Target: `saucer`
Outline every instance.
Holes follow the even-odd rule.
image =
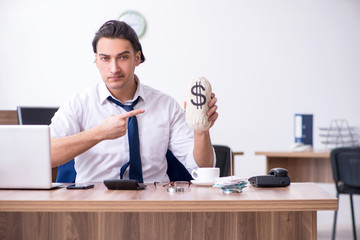
[[[206,182],[201,181],[197,180],[191,180],[191,184],[192,183],[196,185],[203,186],[212,186],[214,185],[214,181]]]

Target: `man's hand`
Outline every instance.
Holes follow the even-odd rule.
[[[211,99],[208,104],[209,108],[209,110],[206,115],[209,117],[209,121],[211,121],[212,122],[210,128],[215,124],[213,123],[217,120],[218,116],[218,113],[216,112],[218,108],[216,104],[217,102],[217,98],[216,98],[214,93],[211,93]]]
[[[129,118],[136,115],[144,113],[146,111],[143,109],[136,109],[138,110],[133,110],[123,114],[119,115],[115,115],[111,116],[105,120],[102,124],[98,126],[99,135],[98,135],[101,139],[102,140],[111,139],[115,139],[121,137],[125,135],[127,130],[127,123]]]

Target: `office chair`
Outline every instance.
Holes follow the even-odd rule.
[[[333,176],[335,183],[337,193],[336,194],[338,199],[340,194],[349,194],[351,207],[352,218],[353,232],[353,236],[355,240],[356,240],[356,229],[354,213],[353,200],[353,194],[360,194],[360,147],[344,147],[340,148],[332,149],[330,156],[332,168]],[[332,235],[332,239],[335,240],[336,231],[337,211],[335,211]]]
[[[216,157],[216,167],[220,168],[220,177],[229,176],[231,175],[232,153],[231,149],[227,146],[223,145],[213,145],[215,151]]]
[[[58,109],[57,107],[31,107],[17,106],[17,113],[19,125],[51,125],[51,120],[54,115]],[[75,178],[76,174],[74,167],[74,160],[72,160],[65,164],[58,166],[57,171],[56,178],[56,182],[60,182],[69,183],[75,182]]]
[[[168,165],[167,173],[169,177],[170,181],[189,181],[193,179],[191,175],[175,156],[173,154],[169,149],[166,154],[166,157]],[[232,157],[232,153],[231,149],[227,146],[221,145],[213,145],[215,152],[217,161],[215,166],[220,168],[220,177],[227,176],[231,175],[230,174]],[[71,182],[75,182],[76,174],[74,167],[74,160],[72,160],[58,167],[58,172],[56,182],[62,182],[66,183]]]

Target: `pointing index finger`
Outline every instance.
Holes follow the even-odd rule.
[[[133,110],[123,114],[121,115],[125,118],[129,118],[133,116],[137,116],[136,115],[144,113],[146,111],[143,109],[135,109],[137,110]]]

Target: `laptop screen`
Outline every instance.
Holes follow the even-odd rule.
[[[51,161],[50,148],[50,131],[49,126],[45,125],[0,125],[0,188],[50,188],[52,185]]]

